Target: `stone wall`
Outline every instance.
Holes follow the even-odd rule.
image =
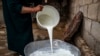
[[[82,11],[84,15],[83,23],[82,30],[82,35],[85,40],[92,50],[94,50],[97,56],[100,56],[100,0],[72,0],[71,3],[70,11],[71,9],[70,14],[71,12],[70,17],[70,18],[74,18],[73,17],[78,11]]]
[[[4,24],[3,13],[2,8],[2,4],[1,0],[0,1],[0,24]]]

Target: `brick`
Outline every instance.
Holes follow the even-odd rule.
[[[5,43],[8,41],[4,41],[0,40],[0,46],[5,46]]]
[[[5,31],[0,31],[0,34],[5,34]]]
[[[100,56],[100,42],[97,42],[95,46],[95,52],[97,56]]]
[[[98,0],[93,0],[94,3],[100,1]]]
[[[88,13],[88,6],[84,6],[83,9],[84,16],[87,17]]]
[[[4,55],[8,56],[9,54],[9,56],[14,54],[16,52],[11,51],[4,54]]]
[[[78,6],[79,6],[79,0],[75,0],[75,7]]]
[[[85,0],[79,0],[79,4],[80,6],[84,5],[83,2]]]
[[[79,4],[82,5],[91,4],[92,2],[92,0],[79,0]]]
[[[93,4],[89,5],[88,10],[88,18],[95,20],[97,19],[97,14],[98,10],[97,12],[98,8],[98,5],[100,4],[96,3],[98,4]]]
[[[99,3],[98,14],[98,20],[100,23],[100,5]]]
[[[100,23],[93,21],[92,24],[91,34],[94,36],[97,41],[100,41]]]
[[[86,31],[84,31],[83,36],[83,37],[88,45],[89,45],[92,50],[94,50],[94,47],[96,42],[92,36]]]
[[[3,24],[4,24],[3,13],[1,9],[0,10],[0,23]],[[1,5],[1,2],[0,4]],[[0,7],[1,7],[2,6],[0,6]]]
[[[6,40],[7,38],[7,36],[2,36],[0,33],[0,40]]]
[[[85,17],[83,26],[86,31],[90,32],[91,28],[91,23],[92,21],[90,19],[86,18]]]
[[[6,49],[5,48],[4,46],[0,46],[0,50],[2,49]]]
[[[83,1],[84,5],[89,4],[93,3],[92,2],[92,0],[85,0]]]

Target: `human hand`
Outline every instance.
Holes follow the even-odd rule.
[[[43,7],[42,5],[38,5],[35,7],[34,8],[36,12],[41,11],[42,11]]]

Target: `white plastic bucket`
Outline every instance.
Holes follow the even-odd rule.
[[[58,12],[57,9],[52,6],[48,5],[46,5],[44,6],[42,11],[37,12],[36,17],[37,22],[40,27],[45,28],[48,26],[50,26],[54,27],[59,23],[60,17]]]

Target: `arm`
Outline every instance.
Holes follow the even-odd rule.
[[[5,0],[7,1],[7,5],[9,9],[10,12],[20,13],[24,14],[25,13],[33,13],[39,11],[41,11],[43,7],[44,6],[39,5],[35,7],[31,8],[33,7],[26,7],[22,5],[19,1],[20,0]]]
[[[39,5],[35,7],[27,7],[23,6],[21,12],[22,14],[27,13],[32,13],[37,12],[42,10],[43,6],[41,5]]]

